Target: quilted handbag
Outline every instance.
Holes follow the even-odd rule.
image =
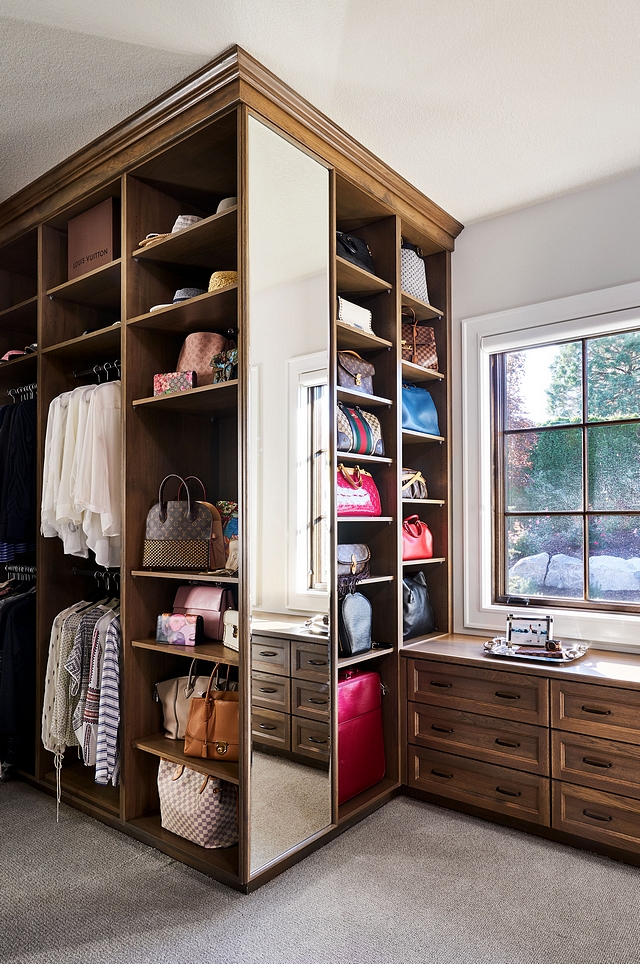
[[[339,387],[366,394],[373,394],[373,377],[375,373],[375,367],[355,352],[346,350],[337,352],[337,379]]]
[[[356,465],[352,470],[339,463],[337,471],[337,487],[336,492],[337,516],[378,516],[382,515],[379,492],[372,476]]]
[[[402,383],[402,429],[438,436],[440,435],[437,410],[431,394],[427,390],[412,384]]]
[[[169,474],[162,482],[159,489],[158,502],[147,513],[142,567],[158,569],[181,569],[207,571],[224,566],[224,546],[219,511],[207,501],[192,501],[188,488],[181,477]],[[164,499],[164,487],[170,478],[176,478],[186,489],[186,500],[168,501]]]
[[[426,268],[421,249],[415,245],[402,241],[401,254],[401,285],[404,292],[424,302],[429,303],[426,274]]]
[[[372,646],[371,632],[372,620],[372,607],[370,602],[363,594],[356,592],[349,592],[343,598],[339,607],[339,635],[340,651],[342,656],[350,656],[369,651]]]
[[[230,589],[212,585],[183,585],[178,588],[174,600],[173,609],[174,613],[196,614],[202,617],[204,625],[203,630],[206,637],[216,640],[222,640],[223,634],[224,614],[226,610],[234,607],[233,593]]]
[[[432,371],[438,371],[438,359],[434,327],[419,324],[414,309],[407,307],[403,307],[402,312],[403,317],[402,328],[402,359]],[[411,322],[404,322],[405,317],[411,318]]]
[[[337,319],[338,321],[369,333],[373,334],[372,325],[372,312],[368,309],[362,307],[339,296],[337,297]]]
[[[338,401],[337,418],[337,451],[350,452],[361,455],[384,456],[384,444],[382,439],[380,423],[377,417],[371,413],[364,411],[358,406],[347,406]]]
[[[162,827],[204,848],[208,849],[230,847],[238,843],[237,790],[232,784],[161,758],[158,771],[158,787]]]
[[[190,666],[189,675],[171,679],[156,683],[155,690],[155,699],[162,704],[165,736],[170,739],[184,739],[189,709],[189,701],[194,697],[201,697],[205,694],[209,681],[209,676],[196,676],[197,659],[193,659]]]
[[[223,761],[237,761],[239,750],[239,695],[237,691],[213,691],[214,680],[218,667],[216,663],[203,698],[192,698],[189,707],[189,714],[185,733],[184,752],[186,756]]]
[[[403,640],[411,639],[432,633],[435,629],[435,623],[431,606],[425,577],[423,572],[419,572],[413,577],[404,577],[403,582]]]
[[[229,340],[223,335],[213,332],[193,332],[187,336],[182,346],[177,363],[176,370],[180,372],[196,371],[197,375],[197,386],[211,385],[214,380],[214,373],[210,364],[213,356],[236,347],[234,342]]]
[[[375,275],[375,269],[371,252],[368,245],[363,239],[338,231],[337,233],[336,252],[338,256],[354,264],[364,270]]]
[[[425,480],[420,471],[409,468],[402,468],[402,499],[409,500],[420,500],[428,498],[428,492]]]
[[[370,565],[371,553],[367,544],[338,544],[337,549],[337,564],[338,586],[339,595],[349,592],[354,592],[356,583],[370,577]]]
[[[428,525],[415,514],[404,519],[402,533],[402,560],[407,561],[429,559],[433,557],[433,537]]]

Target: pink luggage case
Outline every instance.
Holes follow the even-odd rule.
[[[381,683],[379,673],[356,670],[340,670],[338,684],[338,798],[340,805],[381,780],[385,773],[385,761],[382,720]]]

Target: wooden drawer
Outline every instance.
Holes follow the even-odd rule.
[[[548,726],[549,714],[549,679],[491,669],[478,668],[412,659],[408,659],[408,699],[414,701],[485,714],[489,716]]]
[[[423,747],[409,746],[408,761],[409,785],[431,793],[548,827],[550,819],[550,780],[545,777],[463,758]]]
[[[636,853],[640,852],[640,802],[634,799],[554,780],[552,784],[553,810],[553,829],[593,840]]]
[[[274,674],[252,672],[252,706],[261,707],[285,713],[290,713],[290,688],[288,679]]]
[[[252,712],[252,734],[254,742],[270,745],[286,750],[290,749],[291,743],[290,722],[291,718],[289,715],[262,708],[255,708]]]
[[[552,727],[559,729],[627,742],[640,742],[640,691],[559,680],[552,680],[551,687]]]
[[[571,734],[556,730],[552,732],[552,747],[553,773],[556,778],[609,792],[616,793],[640,799],[640,747],[634,745],[599,739],[581,734]]]
[[[322,683],[291,678],[291,712],[302,717],[324,721],[329,719],[330,711],[330,688],[329,683]]]
[[[328,642],[317,643],[291,639],[291,676],[307,680],[314,680],[320,682],[329,682],[329,657]]]
[[[514,721],[506,721],[454,709],[417,703],[408,703],[408,738],[411,743],[480,760],[547,776],[549,775],[549,733],[548,728]]]
[[[280,639],[264,636],[254,636],[251,644],[252,660],[252,670],[286,676],[290,676],[290,648],[288,639]]]
[[[330,757],[330,746],[329,723],[306,719],[292,715],[291,720],[291,746],[292,752],[311,758],[328,762]]]

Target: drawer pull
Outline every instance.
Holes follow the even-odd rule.
[[[612,763],[608,762],[602,762],[585,758],[584,757],[582,763],[592,766],[602,768],[612,768]]]
[[[261,687],[258,692],[265,693],[276,693],[278,689],[271,687]]]
[[[594,813],[584,809],[583,814],[588,817],[603,822],[610,822],[614,819],[611,815],[605,816]]]
[[[448,728],[432,724],[431,729],[437,732],[446,733],[450,734],[454,732],[453,728]]]
[[[326,739],[322,740],[321,739],[317,739],[311,736],[309,736],[307,741],[317,744],[321,745],[325,745],[327,744],[327,740]]]
[[[433,775],[444,778],[449,779],[453,778],[454,774],[443,773],[443,772],[433,769],[432,768],[431,773]]]
[[[276,729],[276,725],[263,723],[260,723],[259,726],[261,729],[268,730],[274,730]]]
[[[261,651],[258,655],[265,657],[275,657],[279,655],[279,653],[278,652],[270,651]]]
[[[324,666],[328,665],[326,660],[314,659],[309,659],[308,661],[310,665],[317,666]]]
[[[507,795],[513,797],[518,797],[522,795],[521,791],[512,791],[499,787],[496,787],[496,791],[504,795]]]
[[[308,698],[308,702],[314,705],[325,705],[329,702],[328,701],[327,699],[320,699]]]
[[[611,715],[611,710],[604,710],[596,708],[592,708],[584,706],[582,706],[582,711],[593,714],[600,715]]]
[[[518,742],[514,742],[503,740],[496,738],[495,743],[498,745],[510,748],[520,748],[521,744]]]
[[[515,700],[520,699],[520,694],[503,693],[503,692],[496,691],[495,696],[502,699]]]
[[[449,683],[433,680],[429,682],[431,686],[442,688],[450,688],[454,685],[453,684],[449,682]]]

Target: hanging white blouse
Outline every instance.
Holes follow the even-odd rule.
[[[49,408],[45,441],[41,509],[41,532],[44,537],[51,538],[60,534],[56,518],[56,512],[62,465],[64,442],[68,404],[71,393],[64,393],[52,400]]]
[[[63,542],[65,554],[88,558],[86,535],[83,528],[83,513],[75,504],[75,497],[71,487],[71,476],[77,449],[77,436],[81,409],[87,410],[89,401],[97,386],[80,386],[69,394],[63,448],[61,472],[56,509],[56,522],[59,534]]]

